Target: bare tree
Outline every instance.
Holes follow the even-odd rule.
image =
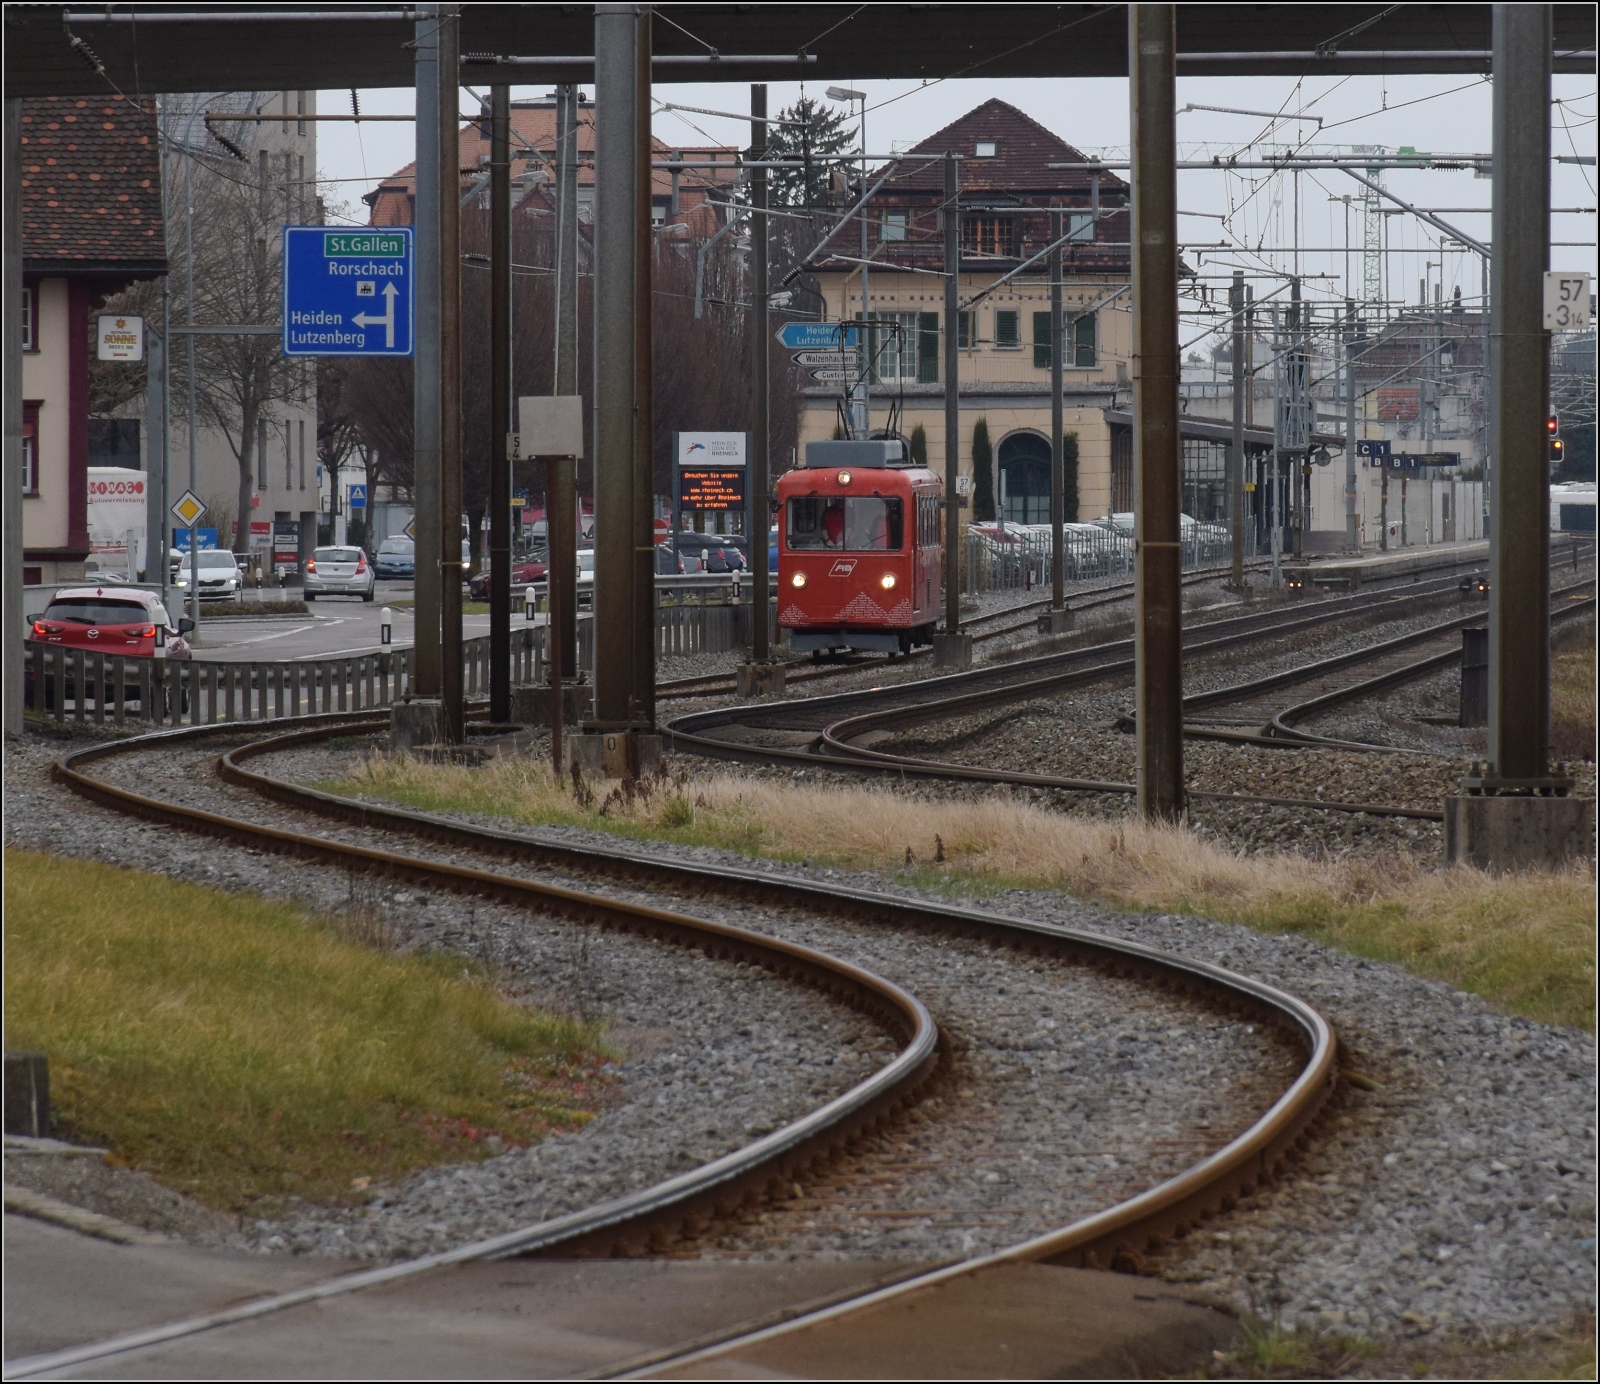
[[[258,126],[248,121],[227,125],[223,139],[208,137],[204,124],[192,118],[199,108],[224,114],[253,104],[249,93],[179,97],[164,106],[164,129],[177,154],[167,161],[168,238],[172,321],[182,322],[187,314],[187,263],[193,249],[194,321],[251,324],[276,321],[281,314],[283,204],[268,193],[264,165],[254,166],[248,158]],[[316,374],[311,363],[284,358],[278,337],[264,334],[208,334],[196,338],[196,422],[224,436],[237,464],[236,547],[249,545],[248,522],[262,458],[255,455],[261,426],[277,403],[310,402]],[[209,138],[214,151],[199,144]]]

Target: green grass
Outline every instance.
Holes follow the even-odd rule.
[[[1381,1338],[1335,1331],[1296,1331],[1245,1319],[1236,1348],[1218,1358],[1224,1377],[1246,1379],[1326,1379],[1339,1377],[1473,1379],[1595,1379],[1594,1322],[1582,1316],[1557,1327],[1544,1326],[1491,1334],[1466,1325],[1454,1331],[1444,1324],[1430,1324],[1422,1333]]]
[[[463,599],[462,608],[462,615],[488,615],[490,611],[490,603]],[[392,600],[385,603],[392,609],[414,609],[415,603],[414,599],[403,599],[401,600]],[[514,602],[515,611],[520,615],[520,602]]]
[[[48,1054],[55,1107],[72,1138],[106,1145],[117,1158],[216,1208],[270,1211],[287,1195],[335,1201],[424,1165],[483,1156],[498,1143],[525,1144],[588,1120],[612,1083],[595,1029],[518,1004],[457,957],[386,952],[387,927],[368,909],[330,920],[289,904],[222,892],[104,865],[8,849],[5,858],[5,1045]]]
[[[1509,1013],[1592,1031],[1595,1024],[1595,888],[1586,870],[1497,877],[1466,868],[1440,869],[1402,854],[1383,859],[1322,860],[1294,853],[1235,853],[1188,830],[1051,812],[998,793],[977,801],[930,801],[876,788],[814,786],[725,776],[654,775],[632,790],[604,783],[577,793],[552,783],[544,763],[499,760],[480,768],[424,764],[403,758],[374,758],[328,789],[430,811],[463,811],[503,817],[531,825],[567,824],[636,839],[716,847],[748,855],[890,873],[916,885],[974,897],[1009,888],[1059,889],[1121,909],[1195,913],[1271,932],[1293,932],[1475,992]]]

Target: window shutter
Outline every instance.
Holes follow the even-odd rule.
[[[1032,313],[1033,329],[1033,363],[1036,368],[1047,369],[1051,368],[1051,312],[1036,312]]]
[[[973,344],[973,314],[971,310],[958,311],[958,346],[962,349],[970,349]]]
[[[918,331],[917,378],[918,383],[939,383],[939,314],[930,312],[919,313]]]
[[[1074,335],[1074,365],[1081,367],[1092,367],[1097,364],[1096,317],[1093,313],[1079,317],[1075,322]]]
[[[1018,314],[1017,310],[1001,309],[994,313],[995,333],[995,346],[1000,347],[1015,347],[1020,346]]]

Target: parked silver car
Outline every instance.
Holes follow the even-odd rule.
[[[317,548],[307,564],[303,590],[304,599],[309,603],[319,595],[342,595],[357,596],[370,603],[374,598],[376,579],[375,571],[362,549],[355,547],[330,546]]]

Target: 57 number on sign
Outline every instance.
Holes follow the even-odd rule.
[[[1592,325],[1592,304],[1590,278],[1585,274],[1562,271],[1547,271],[1544,276],[1543,325],[1546,330],[1567,332],[1588,330]]]

